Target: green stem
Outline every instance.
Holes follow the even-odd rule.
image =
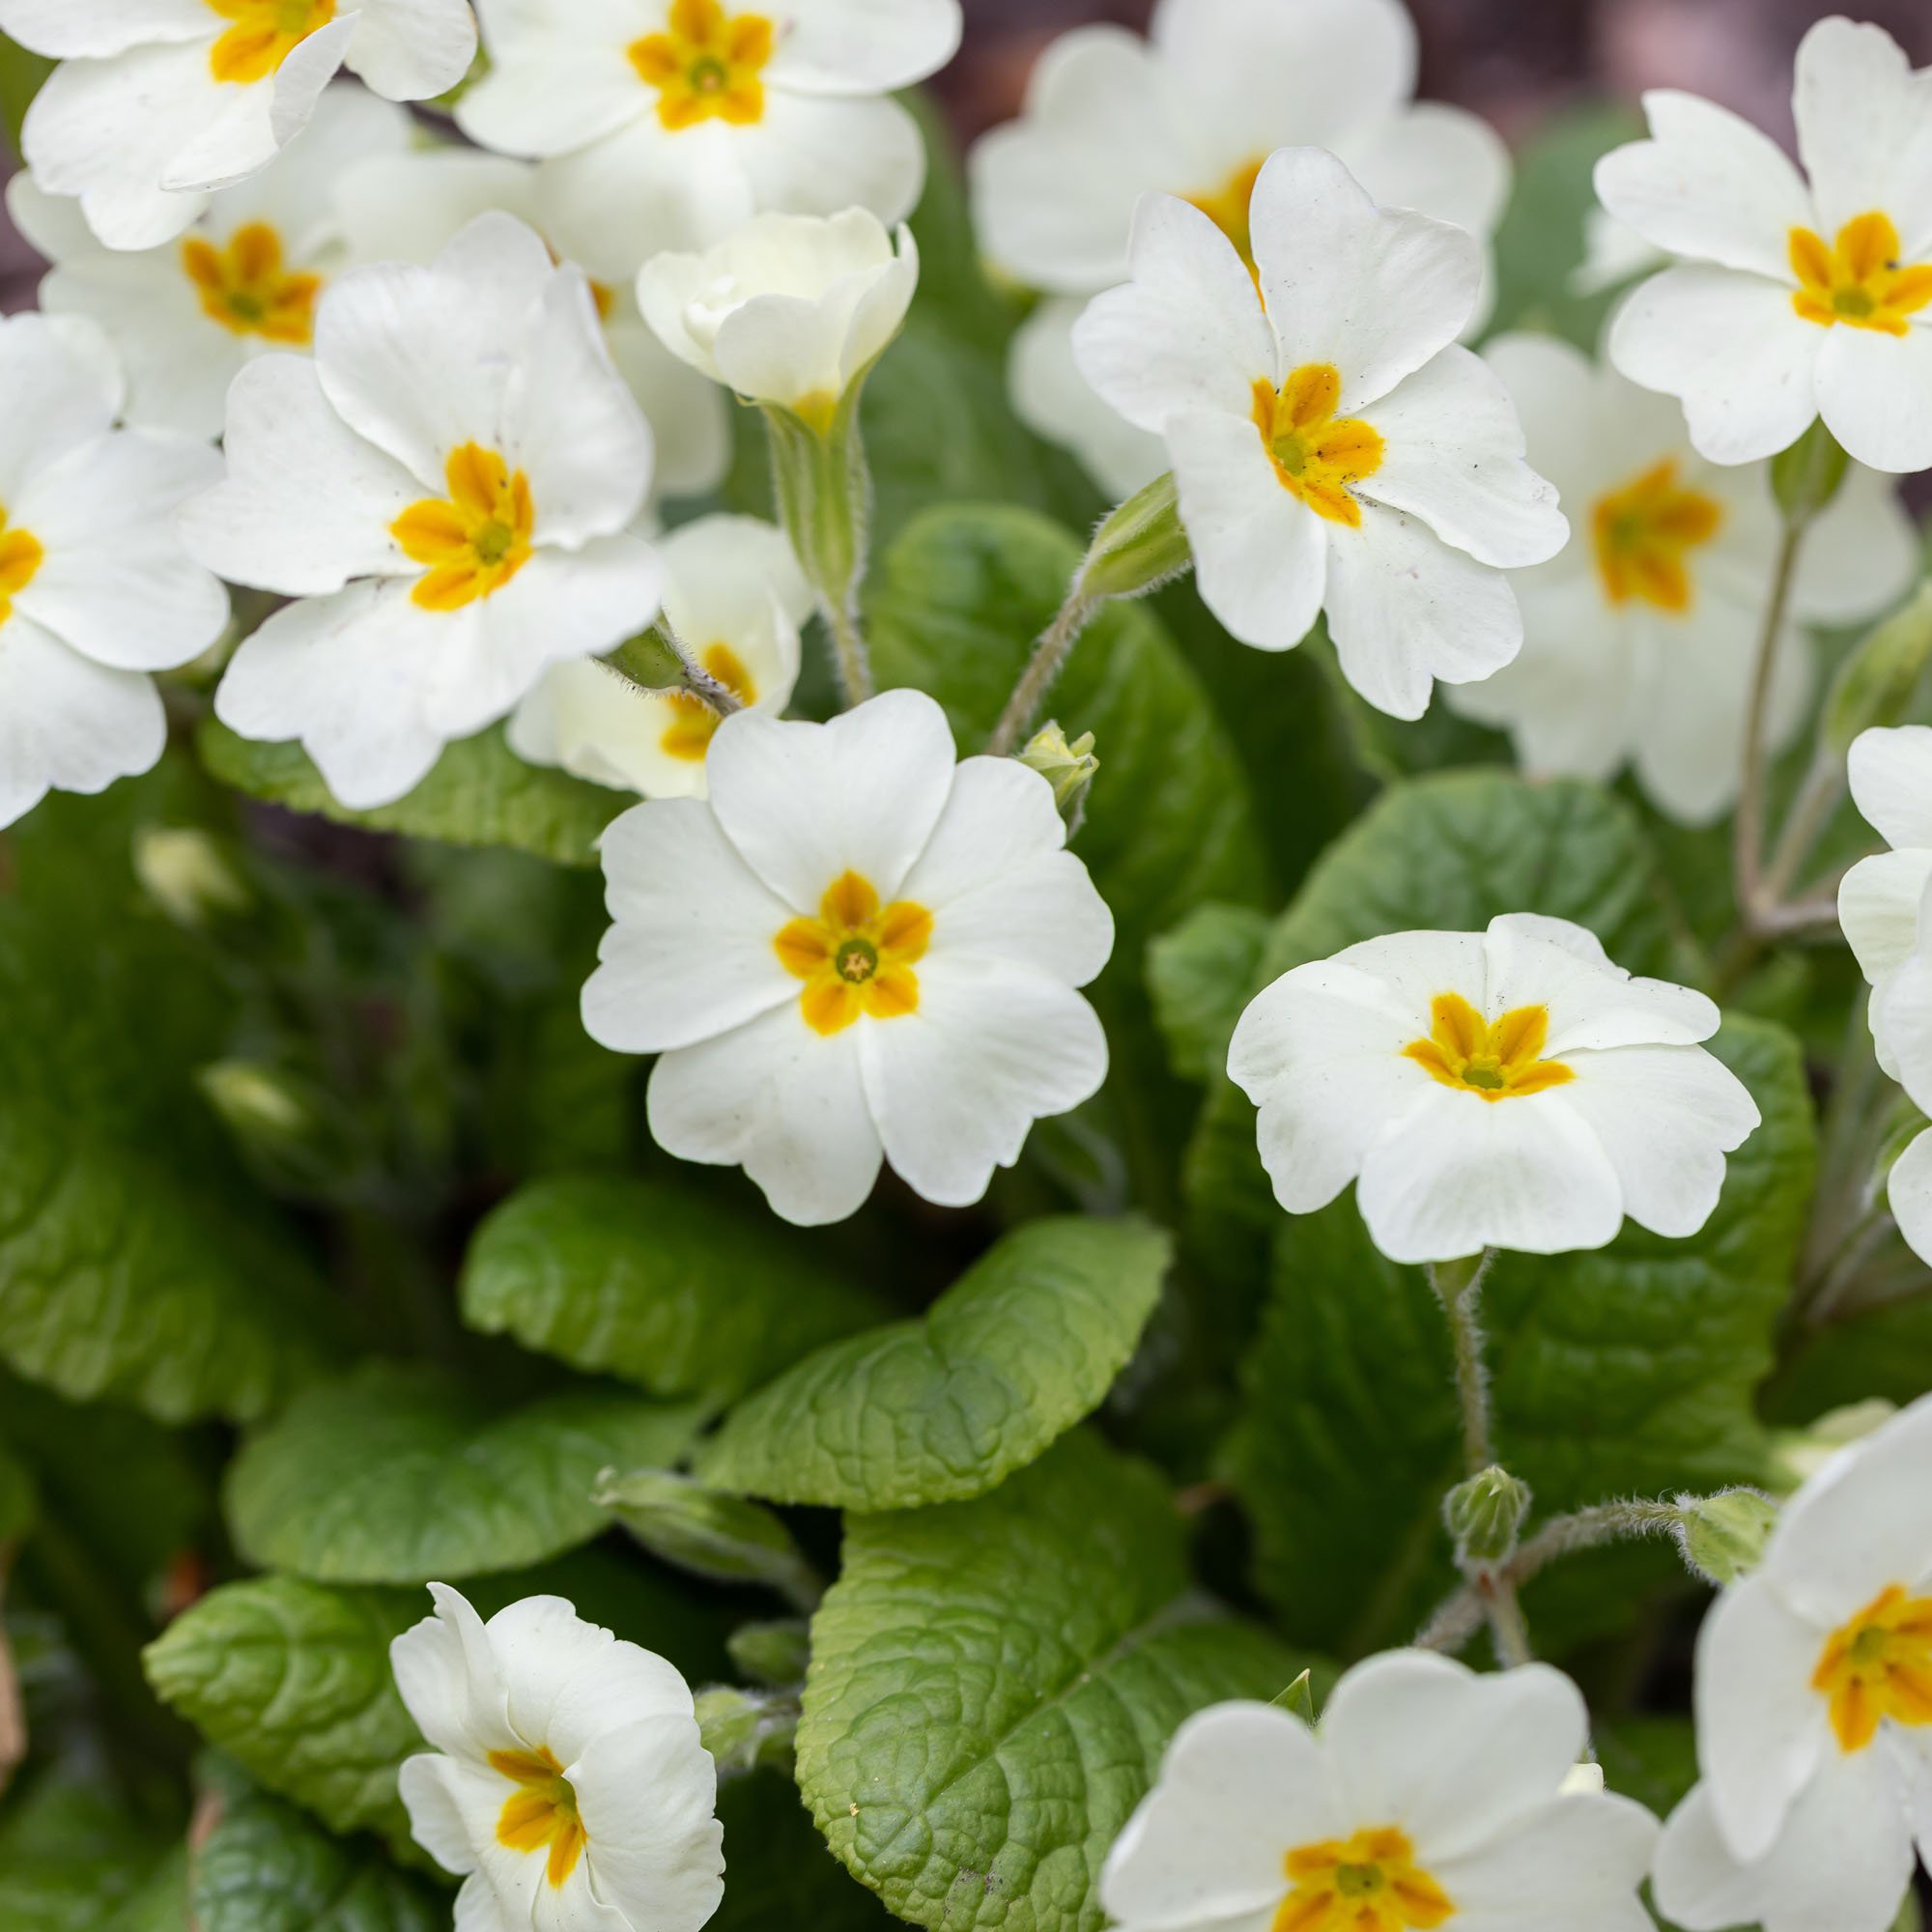
[[[1461,1418],[1463,1458],[1467,1475],[1477,1475],[1495,1463],[1484,1337],[1479,1317],[1482,1285],[1497,1253],[1492,1247],[1479,1256],[1464,1261],[1428,1264],[1427,1272],[1432,1287],[1443,1308],[1450,1330]]]
[[[1783,635],[1799,554],[1809,518],[1793,511],[1785,517],[1765,616],[1758,639],[1746,728],[1742,781],[1734,823],[1733,870],[1739,915],[1747,933],[1758,933],[1766,905],[1764,848],[1768,750],[1766,732],[1779,641]]]
[[[1828,825],[1848,783],[1846,760],[1822,749],[1816,753],[1798,796],[1787,815],[1778,836],[1765,875],[1764,890],[1769,906],[1780,907]]]
[[[988,743],[988,753],[999,757],[1013,753],[1048,691],[1060,673],[1082,634],[1100,607],[1099,603],[1085,596],[1078,578],[1062,608],[1037,642],[1032,655],[1002,714]]]
[[[874,687],[858,602],[868,556],[871,487],[859,422],[859,400],[864,379],[855,380],[829,419],[821,423],[776,406],[764,407],[779,515],[816,597],[834,646],[838,676],[847,706],[859,704],[873,695]]]

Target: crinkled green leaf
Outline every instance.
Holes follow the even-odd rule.
[[[610,821],[636,800],[625,794],[526,762],[510,750],[499,726],[448,746],[430,774],[407,797],[392,805],[359,812],[338,804],[307,754],[296,744],[270,744],[244,739],[211,718],[197,730],[196,747],[210,773],[223,783],[269,803],[367,829],[470,846],[509,845],[566,866],[595,867],[596,841]]]
[[[1767,1439],[1752,1410],[1804,1225],[1815,1165],[1815,1129],[1801,1057],[1787,1034],[1759,1020],[1732,1018],[1711,1046],[1754,1093],[1764,1123],[1731,1159],[1721,1200],[1702,1234],[1667,1240],[1632,1225],[1605,1250],[1553,1257],[1501,1256],[1483,1291],[1499,1459],[1533,1489],[1538,1520],[1616,1495],[1699,1491],[1764,1479]],[[1265,1321],[1242,1370],[1245,1412],[1229,1460],[1254,1526],[1257,1579],[1296,1639],[1351,1655],[1406,1641],[1454,1581],[1439,1505],[1462,1472],[1446,1325],[1422,1269],[1392,1264],[1370,1244],[1350,1197],[1312,1216],[1279,1216]],[[1589,1566],[1572,1563],[1549,1575],[1568,1594],[1560,1621],[1571,1632],[1591,1622],[1577,1594]],[[1632,1591],[1622,1591],[1607,1605],[1626,1614]]]
[[[819,1264],[798,1238],[786,1239],[768,1218],[736,1217],[677,1184],[621,1178],[573,1177],[542,1180],[521,1190],[487,1218],[472,1240],[461,1286],[465,1320],[482,1333],[508,1334],[526,1348],[554,1355],[580,1369],[621,1376],[659,1397],[728,1401],[822,1345],[880,1319],[878,1299]]]
[[[1175,1072],[1184,1078],[1199,1080],[1223,1069],[1228,1042],[1249,990],[1256,979],[1272,925],[1265,916],[1253,908],[1209,903],[1196,909],[1176,929],[1151,941],[1148,952],[1148,981],[1156,1015]]]
[[[1148,1785],[1171,1732],[1192,1711],[1228,1696],[1274,1697],[1301,1666],[1273,1641],[1189,1595],[1182,1522],[1155,1472],[1078,1434],[987,1496],[939,1508],[847,1519],[843,1573],[816,1617],[798,1746],[799,1785],[834,1853],[902,1918],[947,1932],[1095,1932],[1102,1917],[1094,1887],[1106,1852]]]
[[[827,1346],[738,1406],[696,1458],[697,1474],[715,1487],[781,1501],[876,1511],[962,1499],[981,1493],[1029,1462],[1097,1406],[1128,1359],[1156,1302],[1171,1252],[1167,1236],[1144,1223],[1065,1217],[1032,1222],[1005,1237],[921,1318]]]
[[[541,1561],[590,1540],[610,1523],[590,1494],[603,1468],[669,1464],[685,1452],[700,1416],[697,1406],[659,1405],[605,1389],[585,1388],[509,1410],[424,1373],[373,1363],[351,1377],[310,1390],[244,1446],[229,1470],[224,1502],[237,1546],[251,1562],[325,1581],[385,1583],[447,1581]]]

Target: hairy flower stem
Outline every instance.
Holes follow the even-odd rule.
[[[1077,578],[1059,612],[1037,640],[1031,658],[1000,718],[986,748],[990,754],[1003,757],[1013,752],[1080,638],[1101,606],[1084,594],[1084,578]]]
[[[1742,781],[1734,824],[1733,871],[1739,915],[1747,932],[1758,933],[1768,910],[1764,857],[1767,766],[1766,731],[1779,639],[1783,634],[1798,559],[1809,519],[1804,513],[1787,513],[1758,644],[1747,721]]]
[[[1469,1260],[1427,1264],[1427,1275],[1449,1322],[1462,1421],[1463,1444],[1466,1474],[1476,1475],[1495,1463],[1484,1337],[1479,1318],[1482,1284],[1494,1262],[1497,1250],[1492,1248]]]
[[[699,699],[724,718],[745,708],[735,693],[702,668],[668,618],[661,616],[651,630],[628,641],[603,662],[607,668],[633,686],[655,695],[682,691]]]

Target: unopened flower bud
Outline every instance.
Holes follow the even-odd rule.
[[[719,1687],[699,1691],[693,1702],[703,1747],[712,1756],[721,1775],[749,1773],[765,1764],[783,1764],[789,1758],[800,1716],[797,1698],[786,1693],[749,1690],[728,1687]]]
[[[132,867],[144,891],[174,923],[188,929],[200,929],[220,916],[245,912],[252,902],[251,891],[215,838],[195,828],[145,827],[135,834],[132,848]]]
[[[1018,753],[1018,761],[1044,777],[1052,786],[1057,807],[1069,827],[1077,826],[1084,811],[1085,800],[1100,763],[1094,750],[1095,739],[1091,731],[1069,743],[1058,722],[1048,722]]]
[[[1895,1404],[1884,1398],[1872,1398],[1827,1412],[1806,1427],[1778,1433],[1774,1441],[1776,1488],[1794,1490],[1819,1472],[1832,1458],[1882,1426],[1897,1412]]]
[[[1777,1505],[1756,1491],[1737,1489],[1707,1497],[1685,1497],[1678,1499],[1682,1515],[1679,1540],[1682,1553],[1690,1568],[1719,1587],[1738,1581],[1757,1566],[1777,1518]]]
[[[1171,472],[1157,479],[1112,512],[1099,526],[1077,582],[1081,596],[1092,603],[1147,595],[1184,572],[1192,563],[1191,545],[1179,518],[1176,481]]]
[[[1533,1499],[1529,1487],[1502,1468],[1493,1464],[1451,1491],[1445,1502],[1445,1520],[1461,1565],[1498,1563],[1507,1559],[1514,1551]]]

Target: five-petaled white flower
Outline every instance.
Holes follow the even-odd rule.
[[[669,1662],[578,1617],[570,1602],[547,1595],[524,1599],[485,1622],[457,1590],[432,1583],[436,1613],[394,1640],[390,1658],[402,1699],[434,1751],[406,1759],[398,1781],[414,1838],[446,1869],[466,1877],[454,1910],[462,1932],[698,1932],[722,1901],[724,1863],[713,1761],[701,1745],[691,1690]]]
[[[824,724],[781,722],[750,710],[725,720],[710,745],[708,797],[641,804],[614,822],[602,841],[613,924],[582,1001],[590,1035],[616,1051],[661,1054],[647,1091],[650,1129],[668,1152],[702,1163],[742,1165],[784,1218],[809,1225],[845,1218],[865,1203],[884,1160],[923,1197],[952,1207],[979,1201],[996,1168],[1015,1163],[1034,1121],[1077,1107],[1099,1088],[1107,1067],[1106,1039],[1094,1010],[1075,990],[1097,975],[1112,952],[1113,922],[1080,861],[1068,853],[1049,783],[1014,760],[972,756],[960,764],[941,708],[917,691],[891,691]]]
[[[582,273],[555,266],[540,238],[506,214],[474,221],[428,268],[395,265],[355,270],[337,280],[318,305],[314,359],[270,355],[247,365],[230,392],[227,481],[188,506],[183,522],[191,551],[229,580],[297,598],[242,643],[216,695],[216,715],[244,737],[301,740],[341,803],[359,810],[400,799],[427,774],[446,741],[469,736],[507,715],[554,662],[605,653],[651,623],[661,576],[653,549],[628,532],[647,498],[652,448],[649,429],[611,362]]]
[[[1506,148],[1485,122],[1460,108],[1415,101],[1416,30],[1401,0],[1157,0],[1146,40],[1113,24],[1080,27],[1050,44],[1034,70],[1023,118],[983,137],[971,156],[975,220],[984,250],[1005,271],[1049,294],[1015,337],[1009,377],[1017,410],[1039,432],[1073,448],[1094,476],[1117,495],[1129,495],[1168,467],[1157,438],[1122,423],[1078,374],[1068,338],[1085,299],[1126,279],[1133,210],[1142,192],[1173,193],[1206,212],[1250,261],[1250,195],[1264,159],[1282,146],[1316,145],[1336,153],[1380,206],[1412,208],[1488,238],[1502,211],[1511,172]]]
[[[1637,1896],[1657,1836],[1657,1822],[1643,1806],[1574,1776],[1588,1733],[1584,1701],[1566,1676],[1542,1664],[1484,1676],[1441,1656],[1412,1651],[1379,1654],[1352,1667],[1334,1688],[1316,1729],[1279,1706],[1234,1701],[1198,1712],[1174,1736],[1156,1782],[1109,1852],[1099,1890],[1108,1918],[1123,1932],[1447,1932],[1463,1926],[1497,1932],[1546,1925],[1569,1932],[1650,1932],[1651,1921]]]
[[[1422,715],[1436,678],[1459,683],[1484,677],[1517,655],[1523,623],[1502,568],[1540,563],[1560,550],[1568,531],[1552,487],[1526,465],[1522,432],[1501,383],[1455,339],[1478,297],[1482,251],[1466,233],[1410,212],[1378,210],[1332,155],[1303,147],[1272,156],[1255,184],[1251,222],[1253,270],[1207,214],[1175,197],[1146,197],[1135,219],[1132,283],[1095,298],[1075,329],[1075,352],[1090,382],[1130,421],[1166,439],[1204,599],[1237,639],[1269,650],[1294,647],[1324,610],[1345,676],[1373,705],[1401,718]]]
[[[1415,1264],[1472,1256],[1490,1247],[1541,1254],[1604,1246],[1628,1216],[1661,1236],[1694,1235],[1718,1204],[1726,1158],[1759,1124],[1759,1112],[1741,1081],[1699,1044],[1719,1029],[1719,1009],[1700,993],[1615,968],[1593,934],[1567,921],[1519,913],[1492,920],[1486,933],[1412,931],[1368,940],[1285,973],[1248,1006],[1231,1041],[1229,1075],[1259,1105],[1259,1149],[1282,1208],[1298,1214],[1326,1207],[1351,1179],[1371,1239],[1394,1261]]]
[[[118,249],[152,249],[182,235],[207,209],[209,192],[241,182],[263,168],[302,129],[331,78],[345,65],[378,94],[396,102],[432,98],[456,85],[474,58],[477,27],[466,0],[0,0],[0,29],[33,50],[61,61],[31,103],[23,130],[24,157],[42,190],[78,198],[85,219],[104,243]]]
[[[1754,462],[1790,445],[1818,415],[1852,457],[1878,469],[1902,472],[1932,467],[1932,85],[1882,29],[1832,16],[1811,27],[1798,51],[1794,103],[1806,181],[1767,136],[1726,110],[1693,96],[1664,91],[1645,97],[1652,139],[1614,151],[1597,166],[1597,189],[1606,209],[1645,239],[1682,260],[1636,290],[1611,330],[1611,357],[1634,383],[1682,398],[1694,445],[1716,463]]]
[[[492,70],[458,104],[459,125],[490,149],[544,159],[539,188],[544,231],[595,274],[620,280],[663,249],[707,249],[763,211],[827,214],[857,205],[895,223],[917,205],[925,171],[918,125],[890,95],[932,74],[957,51],[962,26],[959,0],[478,0]]]
[[[830,421],[845,393],[882,355],[904,322],[918,285],[920,255],[909,230],[901,227],[895,239],[868,211],[854,209],[832,217],[775,214],[757,217],[704,254],[660,254],[638,276],[638,298],[644,317],[672,355],[751,402],[778,405],[821,427]]]
[[[800,629],[812,609],[812,595],[783,531],[759,520],[719,514],[682,526],[661,541],[665,616],[706,672],[749,707],[781,716],[791,696],[802,664]],[[707,755],[720,715],[698,697],[675,692],[644,693],[597,662],[578,661],[557,666],[517,710],[508,728],[511,747],[530,762],[562,767],[580,778],[654,798],[705,795]]]
[[[325,286],[349,261],[335,200],[339,180],[352,163],[405,148],[411,135],[407,112],[350,84],[337,84],[325,92],[307,128],[260,174],[211,198],[206,212],[184,238],[142,251],[111,251],[91,232],[72,201],[47,195],[23,172],[8,183],[7,206],[20,231],[55,265],[40,286],[43,310],[85,314],[105,331],[128,375],[128,420],[214,440],[223,430],[228,387],[245,362],[266,352],[306,350],[312,343],[316,303]]]
[[[0,322],[0,391],[9,399],[0,425],[0,825],[12,824],[51,789],[92,793],[155,765],[167,741],[163,703],[149,673],[185,665],[213,646],[228,619],[227,592],[184,550],[174,523],[181,502],[219,474],[219,459],[205,443],[161,433],[114,429],[122,399],[122,376],[99,330],[78,318],[23,316]]]
[[[542,234],[533,164],[455,144],[440,144],[368,158],[345,172],[336,188],[335,203],[352,260],[364,264],[398,261],[427,264],[469,222],[494,210],[512,213]],[[630,278],[613,284],[591,279],[591,287],[611,355],[651,426],[655,447],[654,491],[662,497],[698,496],[715,490],[724,481],[731,457],[729,404],[717,385],[670,355],[641,319]]]
[[[1757,1569],[1722,1593],[1699,1633],[1694,1694],[1700,1783],[1667,1822],[1655,1868],[1659,1908],[1690,1932],[1761,1923],[1765,1932],[1888,1932],[1911,1882],[1916,1835],[1921,1855],[1932,1848],[1932,1822],[1925,1797],[1932,1755],[1932,1398],[1923,1399],[1835,1457],[1785,1506]]]
[[[1569,773],[1607,781],[1627,761],[1658,808],[1685,823],[1706,824],[1730,807],[1740,787],[1746,724],[1767,594],[1781,536],[1766,466],[1713,467],[1687,442],[1680,410],[1551,337],[1508,336],[1484,352],[1509,390],[1524,427],[1531,463],[1556,482],[1575,520],[1572,542],[1558,557],[1513,580],[1526,627],[1522,653],[1482,684],[1450,688],[1451,708],[1512,731],[1520,762],[1535,774]],[[1806,536],[1775,667],[1767,737],[1781,750],[1802,727],[1815,669],[1805,622],[1848,623],[1879,613],[1909,585],[1918,568],[1918,537],[1889,477],[1857,468]]]

